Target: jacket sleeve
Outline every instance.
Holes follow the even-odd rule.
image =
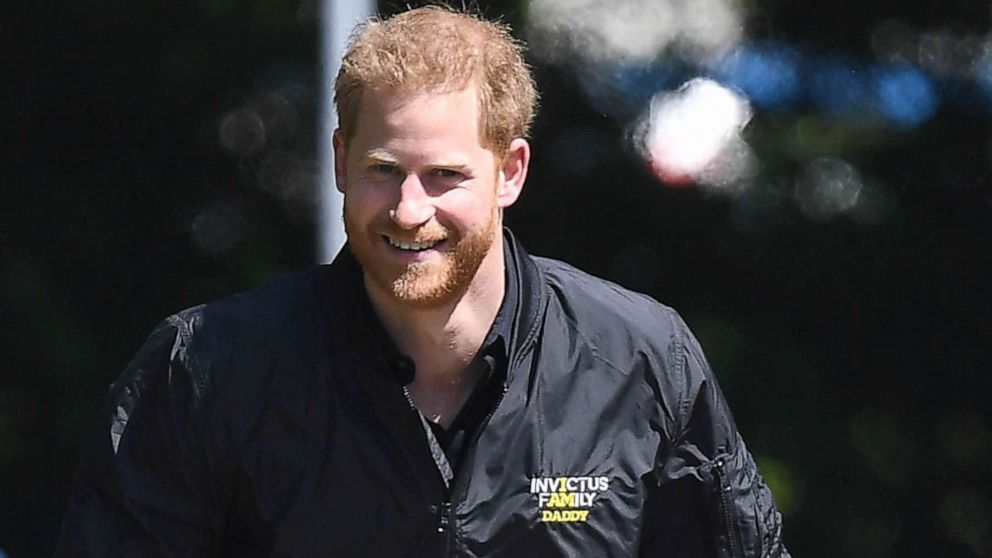
[[[738,431],[723,395],[698,343],[676,314],[673,337],[666,353],[665,373],[674,375],[672,383],[681,387],[677,403],[677,418],[668,441],[660,449],[656,465],[654,486],[650,487],[642,528],[641,557],[694,556],[710,556],[724,558],[762,557],[790,557],[782,539],[781,515],[776,508],[771,494]]]
[[[216,555],[215,541],[219,538],[219,515],[210,494],[205,456],[198,447],[193,419],[205,383],[192,373],[187,352],[189,329],[184,321],[173,317],[158,326],[120,377],[110,388],[98,431],[84,449],[65,517],[55,556],[59,558],[78,557],[196,557]]]

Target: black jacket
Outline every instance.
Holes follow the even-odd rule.
[[[180,312],[159,325],[110,391],[106,422],[82,460],[56,556],[129,557],[277,556],[281,557],[562,556],[789,556],[782,543],[780,515],[739,434],[698,344],[676,312],[650,299],[552,260],[531,257],[507,234],[507,249],[517,289],[507,360],[495,380],[501,388],[484,422],[474,433],[461,466],[449,485],[440,472],[443,462],[421,417],[409,403],[395,362],[376,340],[358,265],[346,248],[332,264],[285,277],[250,292]]]

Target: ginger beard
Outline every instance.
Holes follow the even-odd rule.
[[[348,201],[345,195],[344,220],[350,248],[366,275],[375,285],[398,302],[424,308],[437,306],[465,293],[500,231],[500,211],[494,199],[489,217],[480,229],[463,233],[444,227],[435,218],[413,233],[400,233],[390,224],[363,227],[348,210]],[[445,238],[445,243],[439,247],[440,257],[429,260],[403,263],[390,258],[387,251],[391,250],[381,233],[376,231],[386,231],[398,238],[421,242]]]

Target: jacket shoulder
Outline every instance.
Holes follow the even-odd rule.
[[[590,339],[602,338],[614,345],[622,334],[645,344],[655,344],[671,337],[682,327],[682,321],[676,311],[647,295],[630,290],[610,281],[592,275],[563,262],[547,258],[534,257],[543,273],[554,297],[561,304],[569,319]]]
[[[170,382],[183,384],[182,391],[189,395],[189,408],[196,414],[219,410],[223,413],[248,411],[259,404],[277,371],[281,379],[289,380],[313,369],[307,364],[314,359],[317,351],[318,319],[316,296],[317,267],[272,279],[260,287],[212,302],[185,309],[166,318],[149,338],[170,344],[166,363],[149,365],[147,371],[168,368]]]
[[[313,300],[318,273],[316,268],[311,268],[272,279],[258,287],[211,302],[184,309],[169,317],[168,321],[179,324],[185,324],[190,331],[210,335],[232,330],[239,332],[254,329],[273,329],[282,324],[305,306],[314,306]]]
[[[646,295],[629,290],[614,283],[591,275],[562,262],[542,258],[536,259],[550,289],[552,301],[560,310],[548,310],[560,314],[561,326],[574,342],[584,345],[613,371],[646,382],[646,386],[655,393],[670,424],[670,435],[687,421],[688,403],[704,381],[708,369],[701,349],[688,327],[676,311]]]

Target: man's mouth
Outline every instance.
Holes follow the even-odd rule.
[[[395,239],[385,235],[385,238],[390,245],[395,248],[406,251],[415,252],[419,252],[433,248],[445,240],[444,239],[440,239],[418,242]]]

